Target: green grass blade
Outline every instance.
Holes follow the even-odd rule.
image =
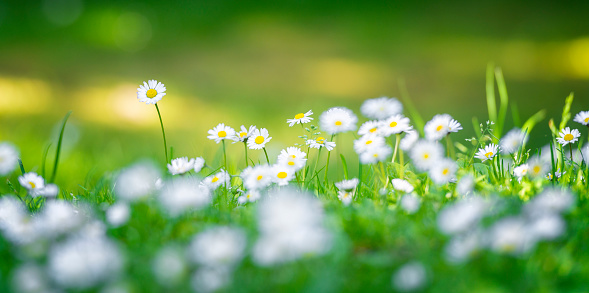
[[[348,180],[348,171],[347,164],[345,158],[343,154],[340,154],[341,159],[343,168],[344,176],[345,179]]]
[[[410,117],[413,121],[415,126],[419,132],[422,137],[424,134],[424,126],[425,124],[423,119],[413,104],[411,100],[410,96],[403,79],[399,79],[398,84],[399,89],[401,96],[402,101],[409,114]]]
[[[517,105],[515,101],[514,100],[511,104],[511,110],[513,122],[515,127],[521,128],[521,123],[518,106]]]
[[[495,127],[494,135],[498,137],[501,137],[504,126],[507,113],[508,109],[508,96],[506,87],[502,72],[500,68],[495,68],[495,77],[498,89],[500,100],[500,107]]]
[[[565,100],[565,105],[563,109],[562,118],[558,131],[559,131],[565,128],[567,124],[571,117],[570,110],[572,102],[574,98],[574,94],[572,91],[567,97]]]
[[[488,110],[489,120],[496,122],[497,118],[497,114],[495,94],[494,87],[494,81],[493,64],[489,63],[487,67],[486,78],[486,97]]]
[[[44,178],[46,178],[46,172],[45,174],[46,167],[45,169],[46,163],[46,161],[50,147],[51,147],[51,143],[49,143],[46,147],[43,153],[41,165],[41,176]]]
[[[56,153],[53,170],[51,178],[48,182],[53,183],[57,174],[57,172],[59,160],[61,149],[65,127],[68,119],[72,112],[73,111],[69,111],[64,117],[59,137],[57,146]]]
[[[544,109],[539,111],[533,115],[524,123],[522,127],[522,131],[526,132],[528,136],[535,125],[542,121],[545,118],[546,114],[546,109],[545,111]]]

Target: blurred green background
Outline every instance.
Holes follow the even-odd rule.
[[[168,135],[168,143],[175,148],[176,156],[204,156],[208,161],[219,155],[217,145],[206,139],[206,131],[222,121],[236,128],[243,124],[267,128],[274,139],[268,146],[271,155],[299,141],[300,128],[287,128],[286,119],[311,109],[318,115],[331,106],[346,106],[358,113],[364,99],[382,96],[400,96],[398,81],[404,80],[413,101],[426,121],[438,113],[450,113],[465,126],[458,138],[474,136],[471,120],[474,115],[486,121],[485,70],[490,60],[503,69],[511,101],[516,101],[523,121],[542,108],[558,122],[565,97],[572,91],[576,93],[572,113],[589,109],[589,1],[431,1],[112,1],[46,0],[41,1],[0,1],[0,140],[13,142],[19,147],[27,170],[38,170],[46,144],[55,142],[59,122],[68,110],[74,110],[67,131],[58,184],[69,189],[82,184],[87,176],[97,176],[142,158],[151,157],[163,163],[162,141],[155,108],[136,101],[136,89],[143,80],[156,79],[167,86],[167,96],[159,103]],[[532,147],[546,144],[549,132],[546,118],[532,133]],[[231,145],[228,152],[239,168],[243,162],[242,145]],[[341,142],[343,152],[350,151],[351,134]],[[348,156],[349,165],[357,164],[356,156]],[[255,158],[263,153],[253,151],[249,154]]]

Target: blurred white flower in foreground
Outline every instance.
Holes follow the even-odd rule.
[[[173,246],[167,246],[158,251],[152,263],[152,270],[158,282],[162,285],[170,287],[179,284],[187,273],[187,266],[185,260],[185,255],[181,249]]]
[[[189,253],[192,260],[199,265],[211,267],[224,267],[231,268],[237,264],[243,257],[247,242],[246,235],[241,229],[228,227],[214,227],[204,231],[194,237],[189,248]]]
[[[406,264],[397,270],[392,279],[393,285],[397,290],[405,292],[414,291],[421,289],[426,285],[427,279],[427,273],[425,267],[419,262],[415,261]]]
[[[404,211],[405,210],[408,214],[413,214],[419,210],[421,203],[421,199],[415,195],[413,194],[406,194],[401,198],[400,205]]]
[[[122,199],[128,201],[135,201],[148,196],[156,189],[155,183],[161,176],[159,171],[152,163],[146,162],[139,162],[121,171],[116,180],[114,188],[115,194]]]
[[[389,117],[403,112],[403,105],[395,98],[381,97],[380,98],[368,99],[363,103],[360,109],[361,113],[365,116],[371,119],[383,120],[389,118]]]
[[[171,181],[166,183],[158,197],[159,202],[168,213],[172,216],[177,216],[191,209],[198,209],[210,204],[212,199],[209,189],[198,180],[194,178],[184,177],[178,177],[180,178],[175,178]]]
[[[19,152],[12,144],[5,142],[2,143],[0,143],[0,176],[5,176],[13,172],[17,168],[18,164]]]
[[[106,212],[106,219],[109,224],[114,227],[119,227],[127,223],[128,219],[129,221],[131,211],[127,203],[116,203],[109,207]]]

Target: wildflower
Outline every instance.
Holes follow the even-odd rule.
[[[521,181],[522,177],[526,176],[526,173],[527,175],[529,169],[529,165],[527,164],[523,164],[519,166],[515,168],[514,167],[513,173],[517,178],[518,176],[518,180]]]
[[[17,150],[14,146],[9,143],[4,142],[0,144],[0,176],[5,176],[13,172],[16,168],[18,164],[19,154]]]
[[[306,157],[306,153],[301,151],[299,147],[289,147],[285,150],[282,150],[280,155],[278,156],[277,161],[278,164],[287,165],[296,170],[299,170],[305,166],[307,160]]]
[[[340,181],[340,182],[335,183],[335,186],[341,191],[354,191],[357,186],[359,182],[360,181],[356,178],[352,178],[352,179]]]
[[[33,263],[26,263],[21,265],[13,271],[13,277],[12,279],[14,292],[32,293],[41,292],[51,292],[50,289],[51,288],[44,269],[38,265]]]
[[[589,165],[589,145],[586,145],[582,148],[581,153],[586,165]]]
[[[414,261],[404,265],[393,275],[392,282],[395,288],[399,291],[403,292],[416,291],[422,289],[426,285],[427,279],[427,273],[425,267],[420,262]]]
[[[487,233],[489,235],[485,238],[489,241],[488,245],[490,249],[497,252],[517,255],[518,254],[522,254],[528,251],[535,246],[536,242],[533,236],[528,229],[525,221],[518,217],[507,217],[496,222]]]
[[[142,163],[137,163],[121,171],[115,182],[114,189],[116,195],[125,200],[130,201],[135,201],[148,195],[155,190],[155,182],[160,176],[158,169],[148,162],[140,162]]]
[[[335,148],[336,144],[337,143],[333,142],[325,141],[327,140],[323,137],[318,137],[314,139],[307,140],[306,143],[308,145],[312,148],[321,149],[319,148],[324,147],[329,151],[333,150],[333,148]]]
[[[480,249],[482,245],[482,241],[481,232],[477,230],[470,232],[459,235],[454,236],[449,243],[445,246],[444,251],[446,259],[451,263],[457,264],[462,263],[468,259],[473,253]]]
[[[50,197],[55,197],[58,195],[59,191],[59,189],[57,185],[53,184],[46,184],[44,188],[37,191],[36,193],[37,195],[49,198]]]
[[[271,171],[269,165],[258,165],[253,167],[249,167],[243,170],[240,176],[243,179],[244,187],[250,190],[258,190],[266,187],[272,182]]]
[[[230,183],[231,177],[228,172],[222,169],[217,173],[212,175],[205,178],[204,179],[202,183],[210,190],[214,190],[221,186],[225,186],[227,188],[231,187]]]
[[[228,285],[230,281],[230,272],[227,268],[211,267],[204,266],[197,269],[192,276],[191,281],[191,285],[194,292],[215,292]]]
[[[405,136],[401,139],[399,146],[400,146],[401,150],[408,151],[410,150],[417,141],[419,139],[419,135],[417,131],[411,129],[411,130],[406,131],[406,132]]]
[[[234,137],[235,135],[235,130],[228,126],[222,123],[221,123],[212,129],[208,131],[209,135],[209,136],[206,137],[211,140],[214,140],[217,144],[226,139],[230,139]]]
[[[201,171],[205,164],[205,160],[201,157],[198,157],[194,159],[194,166],[193,171],[194,169],[195,173],[199,173]]]
[[[158,200],[165,210],[172,216],[177,216],[189,209],[199,209],[209,204],[212,200],[210,192],[204,184],[199,184],[200,182],[194,178],[184,177],[177,177],[166,184],[159,195]]]
[[[553,188],[548,188],[530,200],[525,207],[525,210],[529,213],[561,213],[570,210],[574,206],[575,202],[575,198],[569,190],[565,190]]]
[[[517,128],[515,128],[510,131],[501,139],[500,144],[500,148],[503,153],[508,154],[512,154],[518,151],[521,146],[528,140],[524,132]]]
[[[376,121],[372,120],[374,121],[368,121],[362,124],[359,129],[358,132],[359,135],[374,134],[376,134],[378,130],[382,123],[382,121]]]
[[[448,132],[458,132],[458,131],[463,129],[463,128],[460,123],[456,120],[452,118],[448,124]]]
[[[408,194],[404,194],[401,199],[400,204],[401,208],[407,212],[409,214],[413,214],[419,210],[421,202],[420,198],[413,194],[409,193]]]
[[[527,224],[529,232],[533,238],[541,240],[552,240],[559,237],[564,233],[566,224],[560,215],[553,213],[544,213],[530,219]]]
[[[449,131],[449,125],[452,118],[449,114],[438,114],[433,117],[430,121],[428,121],[424,127],[424,130],[426,138],[431,141],[436,141],[441,139],[447,135]]]
[[[48,201],[40,212],[34,219],[34,223],[40,234],[47,238],[56,238],[69,232],[81,226],[84,220],[81,213],[74,208],[71,203],[64,201]]]
[[[356,153],[361,154],[367,151],[372,148],[381,147],[385,145],[385,139],[382,137],[378,135],[374,134],[367,134],[354,141],[354,149]]]
[[[36,172],[30,172],[24,174],[18,178],[20,184],[28,190],[32,197],[36,197],[37,196],[39,191],[43,190],[45,186],[45,182],[43,178],[35,173]]]
[[[476,197],[470,197],[456,202],[443,208],[439,214],[437,219],[438,227],[444,234],[450,235],[465,232],[475,227],[483,216],[484,216],[489,205],[482,198]]]
[[[479,148],[478,152],[476,153],[475,158],[481,159],[483,163],[484,162],[491,159],[497,154],[498,150],[498,145],[494,144],[490,144],[483,148]]]
[[[429,175],[433,182],[439,185],[445,184],[455,177],[458,167],[455,161],[445,158],[437,161],[429,170]]]
[[[410,193],[414,191],[414,187],[407,181],[402,179],[396,178],[391,180],[392,185],[395,190],[402,191],[405,193]]]
[[[127,203],[116,203],[108,208],[106,212],[106,219],[109,224],[114,227],[119,227],[125,224],[129,220],[130,216],[130,209]]]
[[[464,176],[463,176],[457,184],[456,187],[456,191],[459,195],[466,196],[474,192],[475,180],[473,176],[469,174]]]
[[[256,126],[252,125],[251,125],[248,130],[244,125],[241,126],[241,130],[239,132],[235,132],[232,138],[230,139],[234,140],[234,143],[239,142],[245,142],[248,138],[252,136],[255,130],[257,129]]]
[[[381,97],[379,98],[369,99],[364,102],[361,107],[360,110],[363,115],[371,119],[382,120],[394,115],[399,114],[403,112],[403,107],[401,103],[395,98]]]
[[[190,160],[186,157],[180,157],[182,158],[177,158],[172,160],[171,162],[172,163],[167,165],[169,173],[173,175],[183,174],[187,172],[188,172],[194,168],[195,160],[196,159],[190,159]]]
[[[263,128],[259,129],[255,129],[250,137],[254,139],[248,139],[248,147],[251,149],[261,149],[265,147],[266,143],[270,141],[273,137],[269,137],[269,133],[267,129],[266,128]]]
[[[442,146],[437,142],[428,141],[424,140],[419,140],[421,141],[416,142],[410,154],[411,158],[414,163],[416,168],[421,171],[426,171],[430,169],[435,163],[438,159],[442,158],[444,150]]]
[[[342,201],[342,203],[346,206],[350,205],[353,199],[353,192],[345,191],[340,190],[339,192],[338,190],[338,199]]]
[[[559,143],[564,146],[570,143],[575,143],[581,135],[579,131],[580,130],[574,129],[571,131],[569,127],[567,127],[559,132],[559,136],[557,138],[558,143]]]
[[[280,186],[283,186],[288,185],[289,182],[293,179],[295,174],[295,170],[287,165],[275,164],[271,169],[271,175],[272,181]]]
[[[238,203],[240,204],[244,204],[248,202],[254,202],[258,200],[261,196],[259,191],[257,190],[248,190],[247,192],[243,192],[243,193],[238,199]]]
[[[575,115],[574,120],[574,121],[586,126],[588,126],[589,124],[589,111],[582,111]]]
[[[182,250],[173,246],[166,246],[158,251],[152,262],[152,270],[158,282],[163,285],[170,286],[180,283],[187,271],[187,266],[185,262],[185,256]]]
[[[320,127],[330,135],[356,130],[357,116],[350,110],[346,108],[342,107],[335,107],[329,109],[321,114],[319,118],[320,123]]]
[[[527,174],[528,175],[532,178],[540,178],[544,177],[546,173],[548,173],[549,169],[549,165],[542,158],[535,156],[531,158],[530,158],[527,163],[528,167]]]
[[[140,85],[137,89],[137,98],[140,102],[144,102],[147,104],[155,104],[163,98],[166,94],[166,88],[163,83],[159,82],[155,80],[150,80],[147,82],[143,81],[143,85]]]
[[[287,119],[287,123],[289,123],[289,127],[291,127],[295,125],[296,124],[302,124],[310,122],[314,118],[310,117],[308,117],[314,113],[310,110],[308,112],[304,113],[300,113],[294,116],[294,119]]]
[[[188,252],[192,261],[198,265],[215,268],[216,267],[226,267],[230,268],[236,265],[244,256],[246,245],[246,235],[241,229],[228,227],[214,227],[204,231],[194,237],[189,247]]]
[[[407,118],[401,114],[397,114],[390,117],[383,121],[378,130],[379,134],[385,137],[387,137],[393,134],[397,134],[408,130],[412,127],[409,124],[409,118]]]
[[[372,148],[366,150],[364,153],[360,154],[359,158],[361,163],[364,164],[375,164],[375,163],[384,161],[391,155],[393,151],[391,147],[389,145],[385,144],[384,145],[376,146]]]

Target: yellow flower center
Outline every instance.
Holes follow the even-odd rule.
[[[589,117],[588,117],[584,119],[585,124],[586,123],[589,123]]]
[[[278,178],[283,179],[287,177],[287,173],[282,171],[278,173],[277,176]]]
[[[444,128],[442,127],[444,126],[440,125],[436,128],[436,131],[440,131]]]
[[[255,143],[258,144],[262,144],[264,141],[265,140],[263,136],[257,136],[255,139]]]
[[[295,119],[300,119],[304,117],[304,113],[298,113],[300,114],[296,114],[294,118]]]
[[[427,153],[426,152],[423,156],[424,159],[428,159],[429,158],[429,154]]]
[[[288,165],[293,166],[296,164],[292,161],[290,161],[289,160]]]
[[[374,156],[373,157],[377,158],[378,156],[378,154],[376,153],[372,155]]]
[[[399,124],[395,121],[394,121],[390,123],[390,127],[395,127]]]
[[[248,199],[250,199],[251,195],[252,194],[247,194],[246,197]]]
[[[320,144],[323,144],[325,142],[325,138],[323,137],[318,137],[317,139],[316,137],[316,142]]]
[[[214,176],[212,180],[213,183],[217,182],[219,179],[217,176]]]
[[[146,92],[146,96],[149,98],[153,98],[157,95],[157,91],[154,89],[150,89]]]
[[[226,131],[222,131],[224,130],[218,132],[218,136],[222,138],[227,136],[227,135]]]
[[[350,193],[347,193],[347,192],[343,194],[343,198],[346,198],[350,197]]]
[[[535,174],[539,173],[541,169],[540,166],[535,166],[533,169],[534,173],[537,173]]]
[[[335,124],[337,126],[341,126],[342,124],[342,122],[340,121],[336,121]]]
[[[31,182],[28,182],[32,189],[33,187],[33,189],[36,188],[36,184],[34,182],[30,181]]]
[[[375,128],[370,129],[369,132],[372,133],[376,132],[377,130],[376,126]]]
[[[449,169],[448,168],[444,168],[446,169],[443,169],[442,173],[443,175],[447,175],[449,173]]]
[[[564,137],[563,137],[565,141],[570,141],[574,139],[574,136],[573,135],[569,133],[569,134],[564,135]]]
[[[297,157],[294,155],[289,156],[293,159],[295,159]]]
[[[372,143],[374,141],[370,140],[368,141],[366,141],[367,146],[368,145]]]
[[[257,177],[258,182],[259,181],[263,179],[263,177],[264,176],[260,175],[258,176]]]
[[[493,157],[493,152],[489,152],[485,154],[485,157],[490,158],[492,155]]]
[[[247,134],[247,132],[240,132],[240,137],[242,138],[246,136]]]

